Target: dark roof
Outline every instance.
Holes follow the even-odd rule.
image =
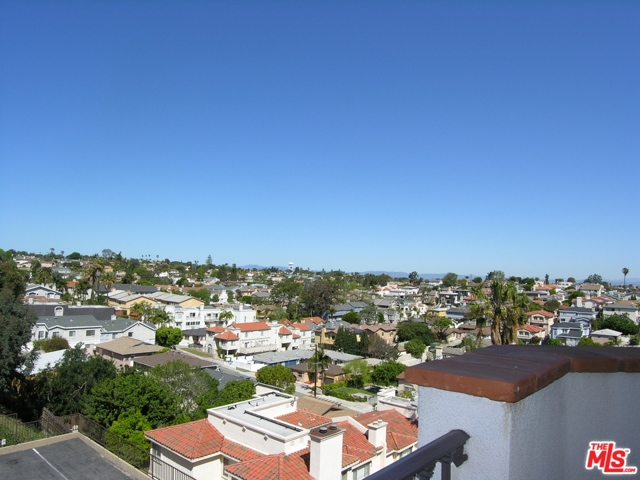
[[[213,361],[197,358],[173,351],[166,352],[149,356],[139,357],[134,358],[134,364],[136,364],[152,368],[159,365],[163,365],[171,361],[181,360],[193,367],[204,367],[213,365]]]
[[[63,315],[91,315],[98,320],[109,320],[114,313],[115,315],[115,310],[113,307],[105,306],[72,306],[65,304],[61,305],[57,304],[35,304],[28,306],[35,311],[38,316],[54,316],[56,307],[63,307]]]
[[[203,368],[203,370],[219,382],[219,388],[224,388],[229,381],[234,381],[252,378],[238,373],[233,373],[226,371],[218,370],[208,367]]]
[[[206,336],[207,332],[206,328],[196,328],[194,329],[188,329],[182,330],[183,335],[184,337],[191,336],[195,336],[204,337]]]

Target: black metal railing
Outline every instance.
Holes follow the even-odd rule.
[[[10,415],[0,415],[0,446],[9,446],[50,437],[44,429],[40,421],[36,421],[25,423],[20,421],[15,413]]]
[[[159,458],[151,454],[150,460],[149,475],[152,479],[163,480],[195,480],[194,478],[170,465],[166,463]]]
[[[91,439],[134,467],[146,473],[149,468],[149,450],[134,444],[117,434],[107,429],[93,420],[81,414],[75,414],[57,417],[60,423],[66,427],[68,431],[76,431]]]
[[[468,456],[464,452],[464,445],[470,437],[467,433],[461,430],[453,430],[384,468],[367,477],[367,480],[397,480],[414,479],[425,480],[431,478],[438,463],[441,463],[441,480],[451,480],[451,463],[458,467],[467,460]]]

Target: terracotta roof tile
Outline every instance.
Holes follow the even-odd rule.
[[[224,332],[216,335],[215,336],[214,338],[222,340],[238,340],[239,338],[237,335],[232,332],[228,330]]]
[[[247,323],[235,323],[229,327],[232,328],[236,328],[242,331],[268,330],[271,328],[264,322],[249,322]]]
[[[527,312],[527,316],[540,315],[549,318],[554,317],[556,316],[552,313],[542,310],[537,310],[535,311]]]
[[[302,331],[310,331],[311,329],[307,324],[303,323],[294,323],[290,325],[292,327]]]
[[[345,430],[343,438],[343,456],[345,454],[357,457],[363,463],[378,454],[376,449],[359,430],[348,421],[338,422],[337,426]]]
[[[225,331],[225,327],[221,326],[214,326],[206,329],[206,331],[213,333],[221,333]]]
[[[277,417],[276,419],[295,425],[300,426],[306,429],[310,429],[331,423],[331,419],[325,416],[316,414],[304,409],[299,409],[294,412]]]
[[[226,466],[225,470],[234,476],[246,480],[266,480],[289,479],[300,479],[313,480],[308,470],[309,458],[309,450],[307,449],[288,455],[280,454],[267,456],[256,460],[242,462]]]
[[[402,450],[417,442],[418,436],[418,424],[417,420],[411,420],[393,409],[388,410],[369,412],[356,416],[355,419],[365,427],[377,420],[382,420],[388,423],[387,428],[387,448],[389,451],[394,450]]]
[[[292,335],[292,332],[287,328],[283,326],[279,330],[279,335]]]
[[[224,438],[220,432],[206,419],[196,421],[174,426],[166,427],[146,432],[145,435],[154,442],[166,447],[189,459],[195,459],[207,456],[219,452],[222,446]]]

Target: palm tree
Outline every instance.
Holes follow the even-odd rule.
[[[626,291],[626,277],[629,272],[629,270],[628,268],[624,268],[623,267],[622,272],[624,276],[624,288]]]
[[[490,285],[492,292],[491,296],[487,295],[481,287],[476,287],[473,292],[478,300],[471,307],[471,315],[477,319],[476,323],[480,330],[491,320],[491,337],[492,343],[497,345],[517,343],[517,328],[524,323],[528,300],[524,295],[518,294],[514,283],[504,283],[495,279]]]
[[[221,321],[230,320],[234,318],[233,312],[229,311],[230,310],[225,310],[219,314],[218,320]]]
[[[87,291],[91,288],[91,284],[89,282],[86,278],[81,278],[76,284],[74,290],[75,294],[79,300],[83,302],[86,298],[87,294]]]
[[[103,274],[100,278],[103,284],[104,284],[108,294],[111,290],[111,286],[116,283],[116,278],[114,274],[110,272],[108,272]]]
[[[324,386],[325,377],[324,372],[328,367],[330,362],[330,358],[325,354],[324,345],[316,345],[316,349],[314,354],[309,360],[308,365],[314,365],[314,369],[315,373],[314,380],[315,385],[314,392],[314,397],[316,396],[318,379],[318,368],[320,368],[322,375],[321,388],[325,387]]]

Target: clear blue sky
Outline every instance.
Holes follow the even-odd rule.
[[[640,277],[638,202],[640,138],[640,1],[418,2],[107,1],[47,2],[3,1],[0,5],[0,152],[2,179],[0,194],[0,248],[93,253],[109,248],[124,255],[204,261],[209,253],[215,263],[286,265],[354,271],[389,270],[485,274],[499,268],[508,274],[579,278],[595,272],[607,278],[622,278],[621,267]]]

